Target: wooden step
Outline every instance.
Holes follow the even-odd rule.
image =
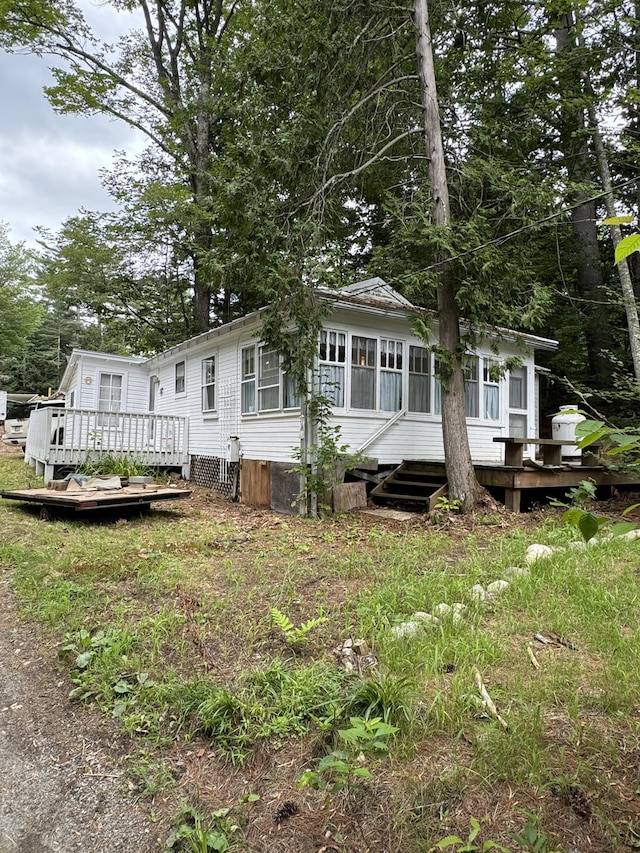
[[[387,476],[385,480],[372,490],[371,497],[378,500],[419,503],[428,505],[429,512],[433,509],[439,498],[447,494],[447,483],[432,472],[416,470],[423,466],[404,462]]]

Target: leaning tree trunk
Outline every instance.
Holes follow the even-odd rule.
[[[472,509],[479,495],[479,487],[471,459],[466,422],[463,368],[460,341],[460,321],[455,282],[446,264],[442,271],[438,291],[439,341],[442,353],[441,365],[442,416],[445,463],[450,497],[461,501],[465,511]],[[448,188],[442,140],[427,0],[414,0],[414,21],[416,28],[416,47],[423,114],[425,143],[427,151],[433,222],[436,227],[444,230],[450,228],[451,221]]]

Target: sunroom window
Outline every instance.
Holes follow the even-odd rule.
[[[495,421],[500,419],[500,403],[499,394],[500,364],[497,360],[488,358],[483,358],[483,402],[484,408],[483,415],[485,419]]]
[[[466,356],[463,361],[463,366],[465,377],[464,385],[465,391],[465,413],[467,417],[475,418],[479,418],[479,387],[478,364],[478,358],[474,356]]]
[[[413,412],[426,413],[430,412],[430,385],[431,381],[430,358],[430,351],[423,347],[409,346],[409,357],[408,361],[409,379],[408,411]]]
[[[376,339],[357,336],[352,336],[351,373],[351,407],[358,409],[376,409],[376,359],[377,343]]]
[[[328,330],[321,330],[320,335],[318,358],[319,356],[319,369],[320,393],[335,407],[344,407],[344,392],[346,349],[346,333]]]
[[[384,411],[399,411],[402,407],[403,363],[403,344],[399,341],[381,339],[380,344],[380,409]]]

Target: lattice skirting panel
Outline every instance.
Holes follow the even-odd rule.
[[[239,489],[239,462],[232,462],[216,457],[192,455],[191,460],[190,479],[197,485],[214,490],[230,500],[237,500]]]

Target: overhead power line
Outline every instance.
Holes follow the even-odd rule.
[[[523,233],[555,220],[578,208],[587,203],[599,200],[610,193],[602,191],[597,194],[568,206],[555,213],[525,225],[504,235],[500,236],[453,256],[441,260],[413,272],[398,276],[398,278],[404,278],[417,273],[427,272],[452,262],[474,254],[493,245],[500,245]],[[614,187],[612,191],[616,192],[638,181],[637,177],[621,183]]]

